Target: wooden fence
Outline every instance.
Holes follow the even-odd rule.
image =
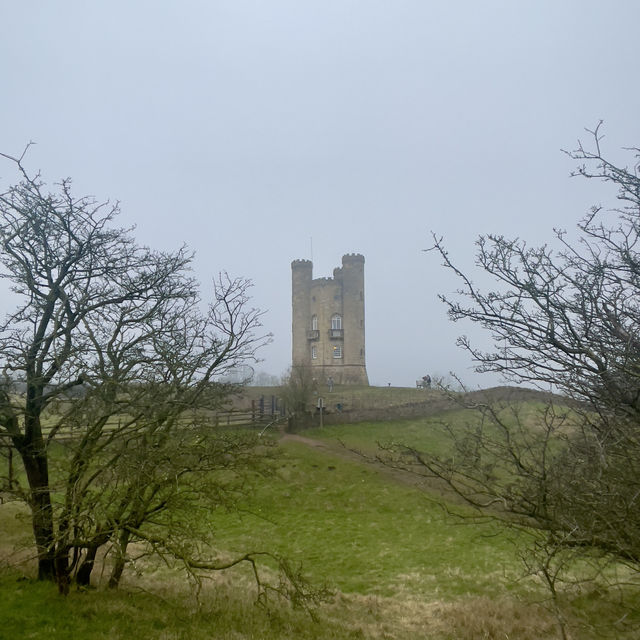
[[[262,430],[285,421],[286,413],[285,407],[281,400],[275,396],[267,397],[263,396],[256,400],[252,400],[250,408],[232,409],[226,411],[212,412],[208,417],[211,428]],[[63,427],[57,431],[55,438],[56,442],[74,441],[83,430]],[[0,453],[3,451],[11,457],[13,447],[9,434],[0,432]],[[105,433],[116,430],[119,424],[114,421],[111,425],[107,424],[104,428]],[[45,426],[43,430],[45,439],[48,435],[48,430]]]

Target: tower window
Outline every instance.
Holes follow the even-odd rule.
[[[316,346],[312,346],[311,349],[311,358],[313,359],[317,359],[317,348]]]
[[[338,314],[336,314],[332,316],[331,321],[331,329],[334,330],[341,330],[342,328],[342,317]]]
[[[318,320],[317,315],[313,315],[311,319],[311,329],[315,331],[318,330]]]
[[[341,359],[342,357],[342,346],[340,345],[335,345],[333,348],[333,358],[336,359]]]

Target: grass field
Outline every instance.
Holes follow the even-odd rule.
[[[260,549],[282,552],[316,583],[327,583],[336,595],[318,609],[316,622],[283,602],[273,601],[269,610],[254,605],[255,591],[250,573],[242,568],[205,579],[200,593],[192,590],[179,570],[147,559],[128,572],[118,593],[99,589],[72,593],[65,600],[50,586],[32,582],[33,563],[24,544],[29,538],[28,522],[16,503],[0,505],[0,621],[0,638],[231,638],[339,638],[517,639],[558,638],[555,618],[545,606],[547,594],[536,579],[524,577],[519,552],[522,541],[501,531],[495,524],[465,524],[450,515],[410,481],[367,463],[341,446],[373,452],[378,441],[400,440],[427,448],[443,446],[436,418],[327,427],[282,440],[275,475],[260,482],[240,513],[213,512],[208,516],[221,553],[226,555]],[[566,593],[565,614],[576,630],[574,638],[600,637],[582,625],[585,621],[614,637],[638,637],[610,625],[617,609],[598,592],[584,589]],[[449,418],[467,419],[454,413]]]
[[[511,546],[506,540],[497,538],[495,529],[455,525],[447,521],[440,507],[416,490],[390,480],[365,464],[358,464],[327,453],[321,453],[293,441],[285,445],[277,480],[259,488],[248,507],[250,512],[238,520],[234,515],[215,521],[224,537],[224,547],[239,550],[269,541],[281,552],[302,564],[314,580],[327,580],[342,592],[391,596],[406,591],[421,598],[439,594],[448,597],[471,593],[482,593],[495,588],[513,555]],[[462,555],[461,547],[469,551]]]

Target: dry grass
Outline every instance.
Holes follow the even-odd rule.
[[[63,607],[65,617],[77,616],[84,625],[87,619],[98,622],[95,636],[84,627],[71,627],[71,635],[31,634],[35,638],[82,637],[90,640],[107,637],[116,639],[132,637],[194,640],[203,637],[228,640],[271,639],[347,640],[553,640],[560,637],[556,619],[545,606],[526,602],[508,593],[492,598],[481,596],[462,596],[454,599],[418,598],[406,589],[391,597],[337,593],[332,601],[317,610],[317,622],[312,620],[282,600],[272,600],[268,609],[256,606],[256,590],[250,573],[244,569],[206,575],[199,585],[190,584],[178,567],[169,567],[153,558],[144,558],[134,570],[127,572],[118,594],[100,590],[84,593],[72,592]],[[578,625],[573,625],[573,640],[600,637],[590,633],[580,633]],[[20,582],[25,602],[30,601],[29,583]],[[41,585],[34,585],[36,603],[42,596]],[[45,596],[44,605],[51,607],[52,596]],[[59,628],[60,622],[47,625],[48,630]],[[20,570],[25,571],[34,563],[22,564]],[[121,620],[116,626],[109,619]]]
[[[207,575],[199,585],[189,585],[179,567],[170,567],[155,558],[144,557],[124,575],[120,593],[129,595],[125,602],[108,597],[104,610],[105,615],[129,616],[137,598],[151,599],[159,609],[166,612],[160,620],[147,624],[160,626],[158,638],[197,637],[196,628],[202,631],[212,619],[226,630],[224,636],[209,636],[242,639],[254,637],[360,638],[373,640],[456,639],[464,640],[517,638],[523,640],[556,637],[553,617],[541,607],[526,604],[507,596],[495,600],[479,597],[463,597],[450,602],[431,598],[418,599],[411,591],[411,576],[398,576],[398,592],[392,597],[337,593],[333,601],[319,609],[319,623],[310,621],[300,612],[295,612],[284,602],[273,601],[269,613],[255,607],[256,590],[250,572],[244,569]],[[0,504],[0,552],[5,568],[11,566],[26,575],[32,575],[35,569],[32,550],[28,545],[29,532],[26,506],[16,503]],[[189,627],[189,621],[198,619],[194,631],[179,632],[171,627],[172,622]],[[103,567],[97,567],[96,576],[108,575],[108,557]],[[89,615],[99,615],[100,607],[97,599]],[[112,631],[115,638],[124,633],[114,627]],[[78,596],[74,596],[69,606],[73,609],[73,603]],[[91,597],[99,599],[100,590]],[[98,586],[105,581],[97,579]]]
[[[560,637],[558,622],[549,610],[541,605],[525,603],[506,596],[498,599],[479,597],[443,604],[438,613],[439,632],[442,638],[452,639],[461,638],[468,640],[552,640]]]

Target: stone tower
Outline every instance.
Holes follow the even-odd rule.
[[[295,260],[291,263],[292,271],[292,321],[293,367],[310,367],[313,377],[323,382],[331,376],[336,384],[368,385],[365,360],[364,265],[364,257],[359,254],[349,254],[342,257],[342,267],[334,269],[332,278],[313,279],[311,260]]]

